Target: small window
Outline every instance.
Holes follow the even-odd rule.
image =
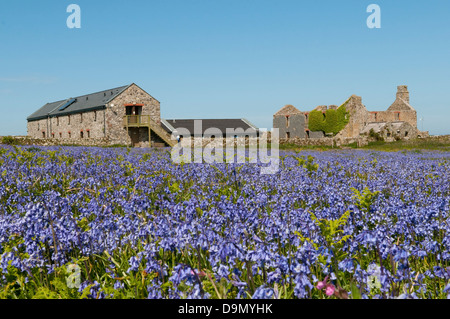
[[[398,120],[400,120],[400,113],[396,113],[395,115],[395,119]]]
[[[60,131],[59,136],[59,138],[62,138],[62,133]]]
[[[59,126],[59,117],[56,118],[57,122],[57,126]]]
[[[98,112],[94,111],[94,122],[98,121],[97,120],[97,113]]]
[[[53,133],[51,134],[53,139],[55,137],[55,133],[51,132]]]
[[[83,139],[84,137],[84,133],[82,130],[80,133],[80,138]]]
[[[405,132],[405,137],[409,136],[408,135],[408,131]]]
[[[71,138],[71,132],[68,132],[68,137]]]
[[[286,132],[286,138],[288,138],[289,140],[290,136],[290,132]]]
[[[90,138],[90,132],[91,131],[87,130],[87,137]]]
[[[83,121],[83,113],[80,113],[80,123],[84,122]]]
[[[374,113],[374,120],[377,121],[377,113]]]
[[[45,138],[46,137],[45,132],[46,131],[42,131],[42,137]]]
[[[72,124],[71,123],[71,117],[72,116],[68,115],[68,125]]]
[[[289,127],[289,116],[286,116],[286,127]]]

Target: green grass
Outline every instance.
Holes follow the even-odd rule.
[[[358,147],[356,142],[338,147],[334,146],[334,147],[322,145],[322,146],[311,145],[307,146],[301,146],[294,144],[287,143],[278,145],[280,150],[320,150],[327,151],[325,150],[348,149],[348,148],[355,149],[364,149],[382,151],[390,151],[392,152],[406,150],[427,150],[450,151],[450,138],[445,139],[427,138],[421,138],[423,139],[401,140],[392,142],[378,141],[371,142],[367,145],[362,147]],[[268,148],[270,148],[270,144],[268,144]]]
[[[429,138],[419,139],[400,141],[389,142],[379,141],[371,142],[366,146],[360,148],[367,149],[383,151],[390,151],[413,150],[433,150],[450,151],[450,140],[445,141],[441,141]]]
[[[326,145],[309,145],[301,146],[294,144],[288,143],[284,144],[284,143],[279,145],[279,150],[322,150],[322,151],[335,149],[338,147],[334,147]],[[270,150],[271,147],[271,145],[269,142],[267,146]]]

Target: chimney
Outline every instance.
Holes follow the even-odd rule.
[[[397,87],[397,99],[401,98],[402,99],[409,104],[409,93],[406,85],[402,85]]]

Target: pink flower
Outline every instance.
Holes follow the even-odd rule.
[[[328,276],[326,276],[323,281],[319,281],[317,285],[316,286],[317,289],[322,290],[324,288],[325,288],[327,280],[328,280]]]
[[[327,296],[329,296],[333,295],[335,290],[335,286],[332,284],[328,284],[327,283],[325,292]]]
[[[317,285],[316,286],[317,289],[322,290],[326,285],[325,281],[319,281]]]

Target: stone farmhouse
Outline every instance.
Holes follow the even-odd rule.
[[[295,140],[311,140],[315,139],[324,140],[332,136],[334,140],[338,140],[342,143],[356,141],[362,138],[375,135],[382,138],[386,141],[392,141],[402,139],[408,139],[428,136],[428,132],[422,132],[417,129],[417,112],[409,103],[409,93],[406,85],[397,86],[397,91],[396,98],[392,105],[385,111],[368,111],[362,102],[362,98],[358,96],[353,95],[342,104],[347,112],[346,118],[347,123],[336,135],[321,131],[311,131],[309,128],[309,118],[310,112],[303,112],[291,105],[287,105],[274,114],[273,119],[273,127],[279,129],[280,139],[288,141]],[[339,108],[335,105],[329,106],[319,106],[314,109],[322,112],[325,120],[327,110]]]
[[[133,83],[129,85],[111,89],[45,104],[27,118],[27,124],[28,136],[32,138],[50,140],[58,144],[96,145],[132,145],[138,147],[173,146],[177,143],[176,134],[176,129],[181,127],[192,129],[193,135],[193,120],[184,120],[180,119],[168,120],[161,119],[160,108],[160,102],[137,85]],[[257,128],[244,119],[217,119],[215,120],[202,120],[203,130],[209,127],[238,129]]]

